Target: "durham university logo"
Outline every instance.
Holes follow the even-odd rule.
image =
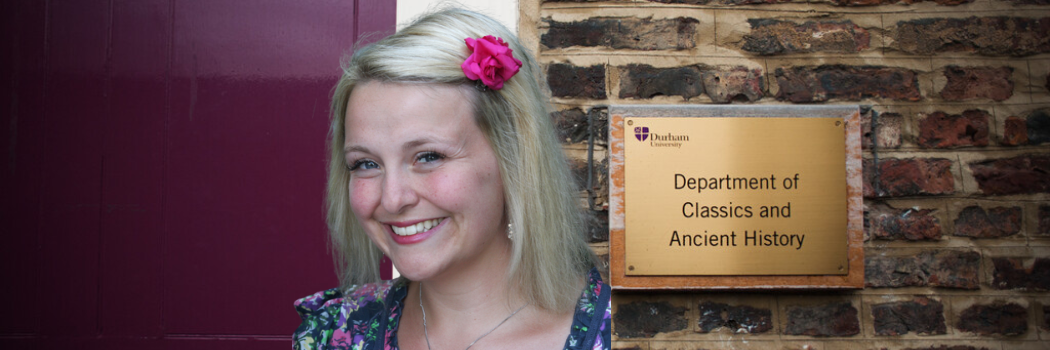
[[[647,127],[635,127],[634,130],[636,138],[640,141],[646,141],[649,136],[649,128]]]

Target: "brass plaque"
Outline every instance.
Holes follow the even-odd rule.
[[[847,251],[847,197],[845,135],[842,118],[708,117],[626,117],[624,121],[624,214],[626,275],[845,275],[849,271]]]

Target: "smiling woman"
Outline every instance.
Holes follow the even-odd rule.
[[[367,348],[444,349],[489,348],[512,349],[608,349],[610,342],[610,292],[593,267],[595,259],[584,239],[573,184],[553,129],[535,60],[506,28],[482,14],[452,9],[431,14],[377,43],[355,50],[333,95],[328,192],[328,224],[342,287],[316,293],[295,303],[304,321],[294,335],[297,349],[351,349]],[[379,281],[378,260],[385,253],[402,275],[394,281]]]

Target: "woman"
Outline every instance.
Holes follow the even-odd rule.
[[[469,349],[608,349],[610,344],[610,293],[594,269],[594,255],[584,241],[573,185],[548,116],[540,75],[534,60],[506,28],[486,16],[455,8],[428,15],[394,35],[354,52],[334,92],[327,201],[330,236],[342,285],[295,302],[304,321],[294,335],[296,349]],[[378,262],[385,253],[403,277],[392,281],[379,281]]]

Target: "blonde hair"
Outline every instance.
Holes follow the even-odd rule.
[[[542,77],[533,57],[510,31],[496,21],[484,15],[460,9],[446,9],[425,16],[393,35],[356,50],[344,65],[344,74],[335,87],[331,108],[330,157],[328,166],[327,209],[329,232],[337,270],[343,287],[378,281],[381,252],[369,239],[350,211],[348,184],[350,175],[346,168],[342,148],[345,140],[344,121],[349,97],[355,86],[364,82],[419,83],[475,86],[475,82],[467,79],[460,66],[470,53],[463,39],[491,35],[503,38],[523,64],[518,74],[506,81],[501,90],[480,91],[472,88],[476,121],[496,152],[504,187],[506,215],[515,228],[507,283],[519,286],[525,300],[548,310],[570,310],[581,292],[582,279],[595,262],[594,254],[586,244],[577,198],[577,192],[548,113],[548,96],[542,88]]]

